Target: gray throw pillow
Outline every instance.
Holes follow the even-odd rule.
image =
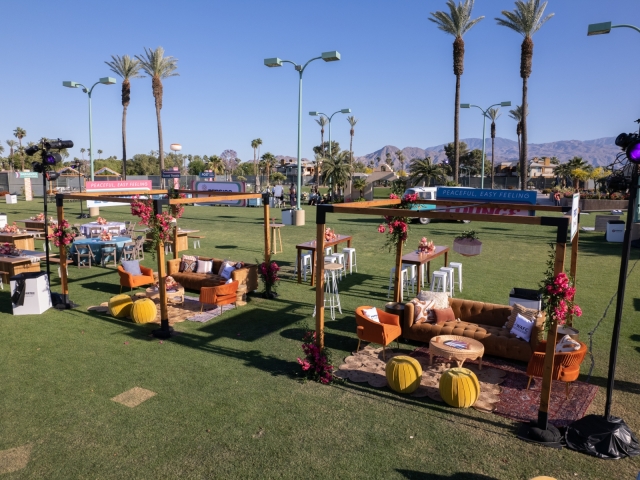
[[[140,268],[140,265],[138,260],[131,260],[127,261],[122,261],[121,263],[124,270],[134,276],[142,276],[143,274]]]

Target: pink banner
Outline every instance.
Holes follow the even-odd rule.
[[[113,191],[139,189],[152,189],[152,180],[133,180],[131,181],[86,181],[86,191],[97,190],[109,190]]]

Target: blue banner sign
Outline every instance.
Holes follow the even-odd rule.
[[[446,187],[438,187],[436,196],[437,200],[467,200],[473,202],[496,202],[535,205],[537,201],[537,191],[507,190],[478,189],[474,188]]]
[[[215,180],[215,172],[209,171],[204,171],[199,174],[200,178],[214,178]]]
[[[161,174],[162,178],[166,179],[179,178],[180,178],[180,171],[174,170],[162,170]]]

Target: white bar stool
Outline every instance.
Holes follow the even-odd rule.
[[[325,247],[325,256],[328,256],[333,255],[333,247]]]
[[[404,289],[408,287],[408,278],[409,274],[408,269],[404,268],[401,270],[400,289],[401,287],[400,297],[400,301],[403,302]],[[392,267],[390,271],[389,285],[387,298],[391,297],[390,296],[390,292],[394,286],[395,267]]]
[[[336,258],[336,262],[333,263],[339,263],[342,267],[342,269],[340,272],[340,279],[342,279],[342,275],[346,276],[347,271],[346,270],[345,257],[344,253],[335,253],[330,256]]]
[[[447,280],[448,282],[448,273],[438,270],[432,272],[431,283],[431,291],[439,291],[446,292],[448,289]]]
[[[306,253],[301,256],[301,262],[303,271],[304,279],[305,283],[307,280],[307,272],[311,273],[312,265],[312,253],[308,251]]]
[[[336,307],[341,315],[342,313],[338,288],[337,275],[342,267],[335,263],[329,263],[324,266],[325,269],[324,273],[325,285],[324,308],[327,308],[327,301],[329,305],[331,320],[335,320],[335,312]],[[313,318],[316,316],[316,310],[314,306]]]
[[[449,292],[450,292],[450,295],[453,299],[454,293],[454,274],[455,270],[451,267],[441,267],[438,271],[446,272],[448,276],[447,280]]]
[[[462,289],[462,263],[456,262],[450,262],[448,267],[457,268],[458,278],[458,284],[459,290],[461,293]]]
[[[407,291],[410,283],[411,287],[411,293],[414,295],[417,281],[417,270],[418,266],[414,264],[402,264],[402,268],[408,270]]]
[[[343,249],[343,254],[348,255],[349,273],[352,274],[353,272],[353,267],[355,267],[356,268],[356,272],[357,274],[356,253],[356,249],[351,247],[346,247],[344,248]]]
[[[170,243],[166,243],[165,246],[165,255],[169,253],[172,253],[172,248]]]

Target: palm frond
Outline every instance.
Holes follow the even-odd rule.
[[[547,0],[540,4],[540,0],[517,0],[515,3],[516,7],[514,11],[509,11],[503,10],[501,13],[505,18],[496,17],[495,19],[500,26],[504,26],[513,30],[525,37],[530,37],[540,29],[542,25],[555,15],[552,13],[542,18],[547,5]]]
[[[495,120],[501,116],[500,109],[501,108],[491,108],[487,111],[487,115],[494,123],[495,121]]]
[[[144,78],[145,76],[140,74],[141,66],[140,59],[132,58],[128,55],[121,56],[117,55],[111,55],[112,61],[104,61],[109,66],[111,71],[115,73],[125,80],[135,78]]]
[[[320,116],[320,118],[315,120],[323,129],[328,123],[328,121],[326,117],[324,116]]]
[[[348,116],[347,119],[348,122],[352,128],[357,124],[358,120],[358,119],[353,116]]]
[[[159,46],[154,51],[145,47],[145,51],[144,56],[135,55],[135,57],[140,61],[141,67],[150,77],[158,77],[161,79],[180,75],[176,72],[178,59],[171,56],[165,56],[163,47]]]
[[[521,122],[523,115],[523,110],[521,105],[517,105],[516,108],[509,111],[509,116],[517,122]]]
[[[431,17],[427,19],[435,23],[439,29],[456,37],[461,37],[471,29],[475,25],[485,17],[483,15],[471,21],[471,15],[474,3],[474,0],[467,0],[461,1],[456,5],[453,0],[447,0],[446,4],[450,12],[441,11],[431,12]]]

